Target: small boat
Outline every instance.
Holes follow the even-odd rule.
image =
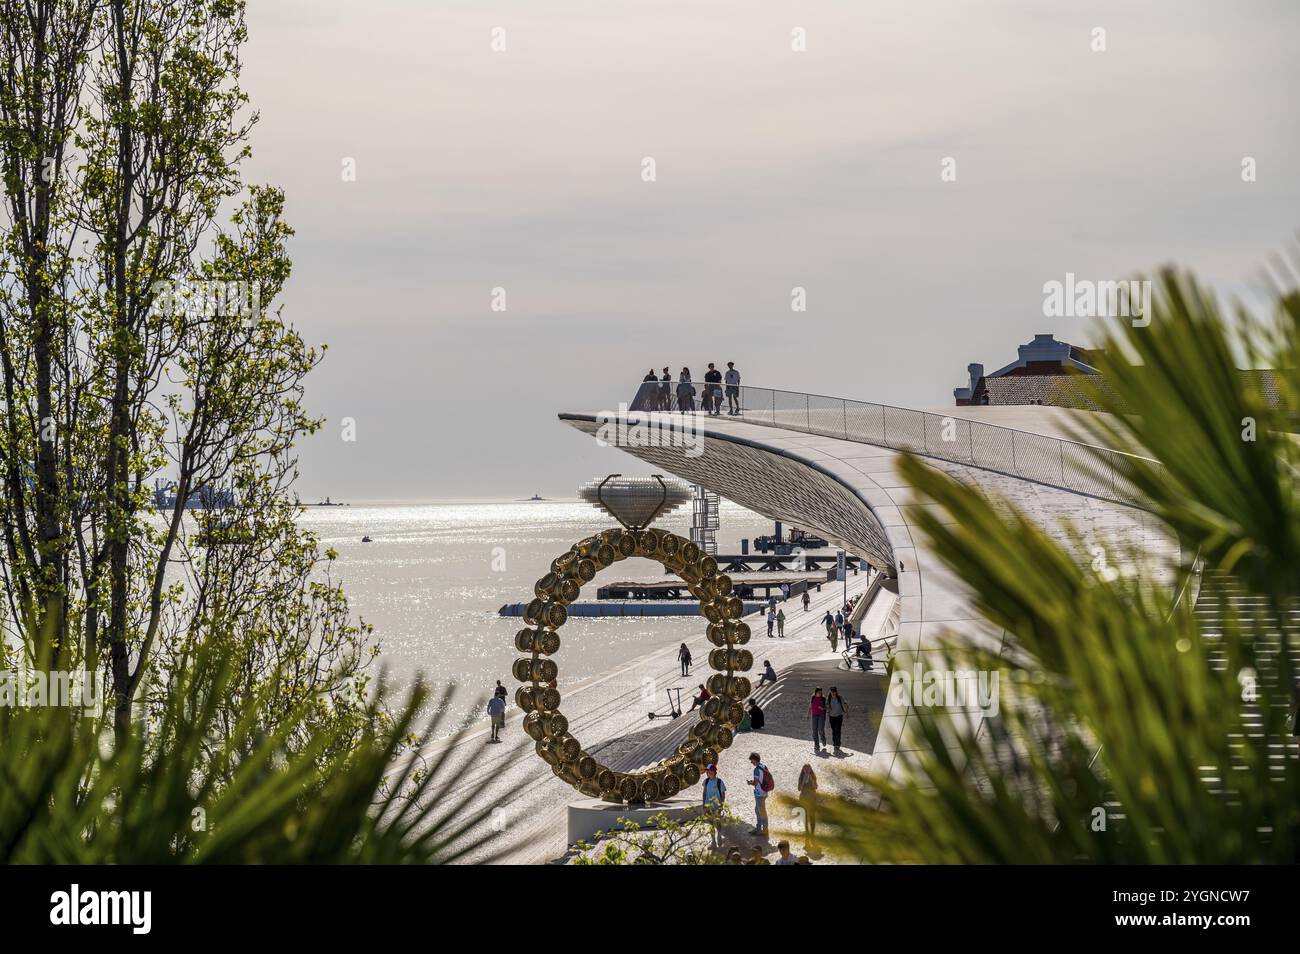
[[[367,535],[362,538],[361,542],[366,543],[373,542],[371,537]]]
[[[532,501],[542,501],[545,499],[539,495],[534,494],[529,500]]]

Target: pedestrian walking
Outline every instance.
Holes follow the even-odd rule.
[[[722,397],[722,389],[721,385],[723,377],[722,373],[715,368],[714,364],[710,361],[705,376],[705,408],[711,416],[719,416]]]
[[[679,377],[677,388],[677,395],[679,410],[684,413],[695,411],[694,397],[696,392],[693,385],[689,368],[683,367]]]
[[[753,768],[752,777],[749,782],[753,789],[755,801],[755,812],[756,824],[750,835],[766,836],[768,832],[768,814],[766,804],[767,797],[774,790],[775,784],[771,773],[763,762],[758,752],[751,752],[749,759]]]
[[[504,699],[508,698],[508,691],[505,686],[503,686],[500,680],[497,680],[493,695]]]
[[[804,827],[808,849],[813,849],[816,832],[818,801],[818,782],[815,772],[809,763],[805,763],[802,767],[798,781],[798,796],[803,815]]]
[[[784,631],[785,615],[783,609],[777,611],[776,618],[778,638],[784,638]]]
[[[825,733],[826,703],[821,687],[816,687],[810,701],[810,705],[808,713],[811,723],[815,752],[819,753],[826,745]]]
[[[658,410],[658,376],[652,367],[643,379],[642,385],[638,397],[637,406],[632,410],[640,410],[642,405],[646,411],[652,412]]]
[[[810,607],[810,595],[806,588],[802,595],[802,603],[804,612],[808,612]]]
[[[826,705],[828,721],[831,729],[832,743],[835,754],[841,754],[842,727],[847,711],[847,706],[836,686],[830,687]]]
[[[692,660],[692,655],[686,643],[683,642],[680,647],[678,656],[681,666],[681,676],[687,676],[690,674],[690,668]]]
[[[740,414],[740,372],[735,369],[734,362],[727,362],[728,369],[725,374],[726,392],[729,408],[729,415],[736,416]]]
[[[721,847],[721,838],[720,823],[722,810],[725,803],[726,793],[725,783],[717,776],[717,766],[712,763],[706,766],[706,777],[703,783],[703,808],[710,821],[711,845],[715,849]]]
[[[493,743],[501,742],[500,731],[504,727],[506,704],[505,697],[494,694],[487,704],[487,710],[490,720],[490,737],[488,742]]]
[[[766,620],[767,624],[767,638],[774,638],[773,633],[776,617],[773,609],[769,608]]]

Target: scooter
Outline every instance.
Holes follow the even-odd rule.
[[[668,697],[669,705],[669,709],[667,713],[659,713],[655,711],[648,712],[648,718],[653,721],[657,718],[668,718],[675,719],[682,716],[680,695],[681,689],[666,689],[665,691]],[[676,694],[676,701],[675,706],[673,695],[674,691]]]

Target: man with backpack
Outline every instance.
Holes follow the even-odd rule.
[[[720,818],[726,796],[726,785],[717,775],[717,766],[711,763],[706,768],[706,777],[703,783],[703,809],[710,817],[711,847],[716,848],[721,847],[720,824]]]
[[[753,776],[749,781],[754,790],[756,824],[750,835],[766,836],[768,832],[768,814],[766,804],[767,797],[774,789],[774,780],[766,765],[762,762],[760,754],[756,752],[752,752],[749,759],[753,767]]]

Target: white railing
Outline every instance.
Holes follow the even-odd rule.
[[[738,420],[880,446],[976,467],[1125,504],[1135,503],[1136,494],[1126,475],[1133,463],[1154,463],[1149,458],[1092,445],[936,413],[829,396],[742,385],[733,392],[721,385],[692,382],[689,391],[679,390],[680,382],[642,382],[629,410],[679,412],[684,404],[688,410],[703,414],[713,387],[719,414],[729,417],[732,402],[739,404]]]

